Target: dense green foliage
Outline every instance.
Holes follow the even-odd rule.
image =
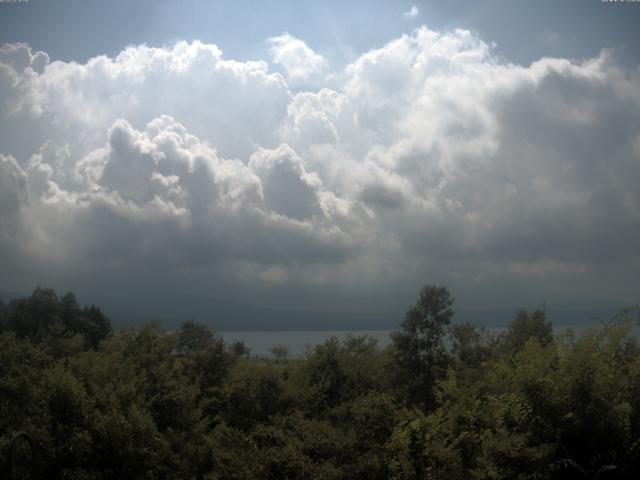
[[[0,465],[6,465],[7,446],[14,432],[29,431],[40,448],[43,478],[128,479],[415,479],[636,478],[640,468],[640,351],[629,320],[619,319],[577,336],[570,330],[554,338],[544,310],[519,312],[504,333],[494,338],[470,324],[449,326],[454,302],[446,288],[426,286],[387,348],[381,350],[372,338],[330,339],[300,359],[289,358],[282,348],[275,349],[276,360],[250,357],[243,344],[226,345],[222,338],[195,322],[185,322],[179,330],[169,333],[156,323],[112,332],[108,321],[97,307],[80,307],[71,293],[58,298],[52,290],[36,289],[32,296],[0,307]]]

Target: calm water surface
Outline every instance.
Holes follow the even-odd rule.
[[[346,339],[348,335],[357,336],[365,335],[377,339],[379,347],[384,347],[391,342],[390,337],[391,330],[354,330],[352,331],[273,331],[219,332],[227,342],[242,341],[249,347],[252,356],[271,356],[269,349],[275,345],[285,345],[290,349],[289,357],[302,357],[307,349],[323,343],[333,335],[340,340]],[[596,327],[598,324],[584,324],[582,325],[564,325],[554,326],[554,333],[558,334],[569,328],[573,328],[577,334],[589,327]],[[505,327],[489,327],[485,330],[490,334],[494,335],[503,331]]]

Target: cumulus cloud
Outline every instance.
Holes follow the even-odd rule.
[[[53,168],[41,154],[34,155],[25,173],[14,162],[9,164],[31,187],[31,196],[48,208],[65,209],[67,217],[72,217],[77,230],[56,233],[65,238],[70,254],[84,248],[89,261],[96,262],[130,260],[166,263],[173,268],[189,268],[210,265],[222,259],[251,260],[269,266],[278,262],[311,262],[342,257],[349,248],[349,236],[332,222],[330,208],[322,209],[324,199],[317,176],[306,173],[294,151],[284,145],[274,150],[262,149],[253,155],[248,165],[239,160],[220,158],[215,150],[188,131],[171,117],[163,116],[150,121],[142,132],[118,118],[108,130],[106,144],[91,151],[75,165],[74,182],[67,191],[53,181]],[[287,188],[291,189],[289,197],[284,196]]]
[[[328,61],[322,56],[314,52],[305,42],[286,33],[273,37],[267,40],[274,63],[280,65],[285,71],[288,81],[294,84],[299,83],[305,83],[317,81],[319,76],[323,74],[328,67]]]
[[[63,142],[80,134],[86,136],[81,140],[86,144],[97,144],[103,140],[105,132],[117,118],[124,118],[137,128],[143,128],[149,121],[162,115],[169,115],[180,120],[192,133],[208,139],[223,154],[231,157],[246,156],[259,146],[272,147],[277,145],[272,132],[272,125],[277,124],[286,113],[290,95],[287,84],[281,75],[269,72],[268,64],[263,61],[241,62],[225,59],[219,47],[195,41],[190,43],[180,42],[169,48],[154,48],[143,45],[125,48],[115,59],[104,56],[95,57],[84,63],[51,62],[41,75],[23,74],[18,78],[28,82],[29,89],[20,96],[47,130],[47,137]]]
[[[0,279],[5,283],[42,272],[98,272],[119,282],[146,282],[150,286],[171,282],[203,295],[215,289],[265,290],[272,299],[296,288],[299,303],[311,302],[321,289],[334,299],[348,292],[358,308],[378,308],[383,301],[402,305],[424,281],[449,283],[459,297],[483,304],[530,301],[531,292],[548,301],[629,303],[638,300],[633,271],[640,263],[640,112],[640,75],[619,65],[609,52],[585,61],[544,58],[525,67],[501,61],[486,42],[466,30],[438,32],[423,27],[359,56],[340,73],[341,85],[293,88],[328,71],[328,64],[301,41],[286,34],[269,40],[275,62],[284,69],[286,77],[271,71],[266,61],[229,61],[215,45],[180,42],[169,48],[129,47],[114,58],[96,57],[83,64],[54,61],[22,44],[0,49],[0,97],[7,131],[30,125],[23,135],[4,137],[0,153],[0,237],[4,257],[17,259]]]

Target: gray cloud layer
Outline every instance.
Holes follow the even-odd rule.
[[[286,34],[269,40],[275,63],[283,67],[287,77],[271,71],[268,63],[227,60],[216,45],[180,42],[170,48],[128,47],[115,58],[95,57],[84,64],[56,62],[22,44],[4,45],[0,51],[0,105],[4,134],[0,134],[0,232],[1,284],[13,289],[48,280],[70,289],[93,283],[99,288],[172,288],[202,296],[226,295],[259,303],[363,311],[405,304],[423,282],[445,282],[470,305],[508,305],[528,301],[616,304],[637,302],[640,224],[640,73],[621,68],[609,52],[584,62],[545,58],[525,67],[502,62],[482,40],[463,30],[441,33],[422,28],[356,58],[344,71],[328,72],[328,62],[299,39]],[[299,82],[312,79],[316,89],[304,90]]]

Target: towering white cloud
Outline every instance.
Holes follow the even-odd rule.
[[[179,42],[169,49],[153,48],[142,45],[125,49],[115,59],[102,56],[91,59],[85,64],[54,62],[48,65],[45,72],[30,79],[30,87],[25,98],[47,126],[48,135],[65,141],[78,134],[86,135],[85,142],[95,144],[103,140],[105,132],[116,118],[124,118],[137,128],[141,128],[152,119],[166,114],[178,119],[193,133],[206,138],[227,156],[246,156],[259,146],[275,146],[272,129],[285,115],[290,96],[286,83],[280,74],[270,73],[267,64],[262,61],[239,62],[223,58],[222,53],[215,45],[207,45],[196,41],[191,43]]]
[[[566,298],[570,301],[633,302],[639,293],[631,279],[640,262],[640,76],[624,68],[607,52],[591,60],[542,59],[528,66],[508,64],[494,55],[487,43],[467,31],[436,32],[423,27],[360,56],[334,77],[343,79],[340,86],[299,89],[323,78],[329,64],[300,40],[286,34],[269,40],[274,62],[283,68],[287,78],[270,71],[268,63],[227,60],[215,45],[180,42],[170,48],[128,47],[115,58],[95,57],[84,64],[56,62],[24,45],[7,45],[0,50],[0,98],[5,132],[23,132],[0,137],[0,240],[4,256],[16,259],[0,280],[37,281],[38,272],[65,271],[65,276],[89,268],[129,281],[159,282],[164,275],[195,291],[207,291],[224,281],[247,287],[349,289],[357,299],[431,281],[448,283],[472,301],[497,302],[507,293],[517,303],[534,291],[543,299]]]
[[[317,82],[328,67],[328,61],[322,56],[314,52],[305,42],[286,33],[271,38],[267,41],[274,62],[283,68],[287,76],[287,80],[294,83]]]

